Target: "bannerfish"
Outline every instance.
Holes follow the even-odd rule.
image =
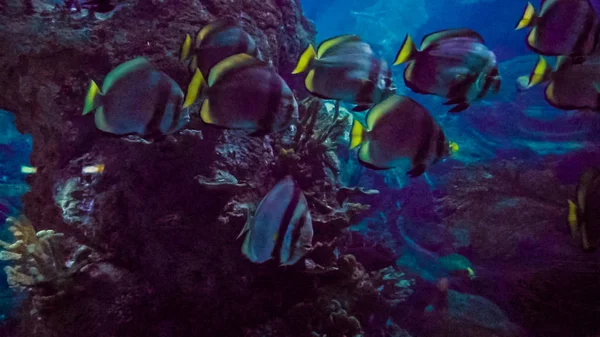
[[[298,104],[292,91],[286,83],[273,68],[266,63],[246,54],[237,54],[223,60],[212,68],[207,82],[203,74],[198,68],[188,88],[188,93],[185,106],[190,106],[200,91],[205,95],[200,114],[202,119],[205,123],[232,129],[242,129],[250,131],[252,135],[261,135],[282,130],[289,126],[293,119],[298,119]]]
[[[321,98],[337,100],[358,104],[354,111],[365,111],[370,104],[377,103],[395,93],[396,87],[392,78],[391,69],[385,61],[376,57],[370,46],[356,35],[343,35],[323,41],[316,50],[311,45],[303,52],[292,74],[298,74],[308,71],[305,81],[305,87],[313,95]]]
[[[587,251],[592,251],[598,248],[600,244],[600,169],[596,168],[591,168],[584,172],[580,178],[576,190],[576,201],[568,200],[569,208],[569,212],[568,221],[574,238],[580,232],[583,248]]]
[[[443,131],[425,108],[409,97],[394,95],[373,107],[366,116],[366,128],[355,119],[351,133],[351,148],[359,147],[358,158],[363,165],[374,169],[387,169],[395,167],[410,168],[407,174],[413,177],[419,176],[425,172],[427,166],[431,165],[449,155],[452,149],[457,151],[457,145],[447,141]]]
[[[191,36],[187,35],[181,48],[180,57],[181,61],[189,61],[189,68],[193,73],[198,67],[203,75],[208,76],[212,67],[227,57],[239,54],[247,54],[258,58],[258,49],[255,40],[239,26],[220,20],[211,23],[203,27],[198,33],[193,44]]]
[[[424,37],[418,51],[410,35],[407,35],[403,44],[397,55],[394,66],[410,61],[404,72],[404,80],[406,85],[416,93],[437,95],[448,99],[445,105],[455,105],[449,112],[459,112],[467,109],[470,103],[484,97],[491,88],[495,93],[499,92],[501,81],[495,54],[484,45],[484,41],[479,34],[469,29],[454,29],[435,32]]]
[[[556,68],[554,69],[548,64],[544,57],[540,56],[539,60],[529,76],[528,88],[543,82],[549,82],[545,90],[545,97],[547,102],[558,109],[571,110],[589,108],[600,112],[600,94],[598,91],[598,85],[600,85],[600,56],[594,56],[587,59],[582,63],[577,63],[572,57],[558,56]]]
[[[161,135],[174,133],[184,127],[190,120],[189,111],[182,106],[184,95],[178,84],[166,74],[155,69],[151,65],[145,58],[136,58],[119,65],[106,75],[101,91],[95,81],[91,82],[85,102],[83,113],[85,115],[95,110],[95,123],[97,128],[102,131],[119,135],[129,134],[150,135]]]
[[[287,176],[272,188],[260,203],[253,218],[249,218],[246,225],[238,237],[246,233],[245,239],[242,248],[242,254],[255,263],[263,263],[273,258],[277,259],[280,265],[293,265],[312,249],[312,243],[313,231],[312,222],[306,199],[302,191],[291,176]]]
[[[597,50],[600,21],[589,1],[585,0],[542,0],[540,14],[536,13],[534,6],[529,2],[520,21],[517,23],[516,30],[528,27],[533,27],[526,39],[527,46],[535,52],[542,55],[553,56],[563,55],[580,56],[588,55]]]

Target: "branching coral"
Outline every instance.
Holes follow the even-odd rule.
[[[77,272],[88,263],[88,258],[91,252],[86,246],[82,246],[74,253],[69,261],[66,261],[61,242],[63,235],[52,230],[43,230],[36,232],[30,221],[25,216],[18,218],[8,217],[9,229],[17,241],[11,244],[0,240],[0,245],[3,249],[0,253],[0,260],[10,261],[12,265],[4,268],[9,286],[14,290],[31,292],[36,309],[42,309],[50,306],[59,298],[65,296],[72,287],[72,275]]]

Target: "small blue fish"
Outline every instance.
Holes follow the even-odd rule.
[[[263,263],[273,258],[277,259],[281,265],[293,265],[312,249],[312,241],[313,233],[312,222],[306,199],[300,188],[291,177],[287,176],[271,189],[259,205],[253,218],[249,218],[246,225],[238,237],[247,233],[242,247],[242,253],[251,261],[255,263]]]

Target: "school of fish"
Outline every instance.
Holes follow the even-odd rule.
[[[473,30],[461,28],[438,31],[426,35],[417,48],[411,35],[407,35],[392,65],[376,56],[370,45],[356,35],[342,35],[325,40],[316,47],[309,45],[299,58],[293,73],[303,77],[307,91],[317,97],[354,105],[352,116],[360,117],[359,112],[366,111],[364,126],[356,117],[352,125],[350,147],[357,148],[358,162],[371,169],[402,168],[412,177],[420,176],[431,166],[458,150],[458,144],[447,140],[443,130],[427,109],[413,99],[396,93],[391,67],[405,64],[404,81],[407,87],[416,93],[443,97],[453,113],[464,111],[473,103],[500,89],[501,79],[495,54],[485,44],[483,37]],[[159,137],[180,131],[190,120],[190,110],[199,97],[203,100],[199,114],[204,123],[223,128],[246,130],[252,136],[260,136],[284,130],[298,121],[298,103],[294,93],[274,68],[263,60],[255,39],[239,25],[221,20],[205,25],[194,37],[186,35],[180,51],[180,60],[186,63],[192,77],[185,93],[171,77],[157,70],[144,58],[137,58],[123,63],[107,74],[101,88],[92,80],[82,113],[95,112],[95,124],[99,130],[118,135],[136,134],[146,137]],[[525,44],[541,57],[530,74],[519,77],[517,89],[525,90],[547,81],[545,96],[550,105],[565,110],[586,108],[600,111],[600,56],[598,52],[600,21],[595,0],[542,0],[539,12],[531,3],[527,4],[516,29],[531,28]],[[312,249],[313,230],[309,207],[303,192],[291,176],[286,176],[268,192],[240,234],[245,236],[241,252],[254,264],[276,259],[280,265],[293,265]],[[592,250],[600,246],[600,169],[592,168],[582,176],[577,188],[576,202],[569,200],[569,222],[574,236],[580,236],[584,250]],[[544,56],[557,56],[556,66],[552,69]],[[101,163],[87,172],[102,173],[105,168]]]

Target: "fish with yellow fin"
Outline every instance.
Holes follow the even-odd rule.
[[[306,89],[313,95],[321,98],[337,100],[345,102],[359,104],[353,111],[365,111],[372,103],[377,103],[395,93],[396,87],[392,78],[391,70],[387,63],[376,56],[370,46],[355,35],[342,35],[323,41],[316,50],[311,45],[303,52],[292,74],[297,74],[307,72],[305,83]]]
[[[421,176],[429,166],[448,156],[453,151],[458,150],[458,145],[448,142],[443,131],[425,108],[409,97],[394,95],[373,107],[366,116],[366,127],[355,119],[351,133],[351,148],[358,148],[358,159],[364,166],[375,169],[387,169],[395,167],[400,167],[409,169],[407,174],[413,177]]]
[[[467,29],[450,29],[431,33],[423,38],[420,49],[417,49],[410,35],[407,36],[397,55],[394,65],[409,62],[404,72],[404,80],[406,85],[416,93],[437,95],[448,99],[445,105],[456,105],[448,112],[460,112],[468,108],[471,103],[484,97],[492,89],[496,94],[500,88],[501,80],[495,54],[485,46],[483,38],[473,30]]]
[[[223,60],[213,67],[207,79],[198,68],[188,88],[188,95],[184,106],[189,106],[201,91],[205,97],[200,114],[202,119],[205,123],[226,128],[248,130],[253,135],[261,135],[282,130],[289,126],[292,121],[298,117],[298,104],[292,91],[286,83],[274,69],[264,62],[246,54],[237,54]]]
[[[210,23],[203,27],[196,36],[193,43],[191,37],[187,35],[181,47],[180,60],[189,62],[189,68],[193,73],[198,67],[202,74],[208,75],[213,66],[225,58],[238,54],[247,54],[258,58],[258,49],[255,40],[245,31],[239,26],[223,20],[219,20]]]
[[[254,217],[249,217],[244,228],[238,237],[245,235],[241,253],[254,263],[263,263],[274,258],[282,265],[292,265],[299,261],[305,254],[312,250],[312,244],[313,230],[311,217],[306,199],[302,191],[291,176],[287,176],[274,186],[262,200],[257,209]]]
[[[579,63],[572,57],[561,56],[557,58],[557,64],[554,69],[550,66],[544,57],[540,56],[538,61],[529,76],[527,88],[530,88],[536,85],[544,82],[548,82],[545,91],[545,97],[547,102],[558,109],[569,110],[582,109],[587,108],[600,111],[600,94],[597,88],[600,83],[600,56],[590,56],[583,63]]]
[[[183,108],[184,94],[178,84],[166,74],[155,69],[151,65],[145,58],[136,58],[121,64],[106,75],[101,90],[94,81],[91,82],[85,102],[83,113],[85,115],[95,110],[95,123],[97,128],[102,131],[119,135],[131,134],[148,135],[164,135],[173,133],[184,127],[190,120],[189,111]]]
[[[568,200],[569,208],[569,212],[568,221],[574,238],[580,233],[583,249],[587,251],[595,251],[600,245],[600,169],[596,168],[591,168],[583,173],[578,182],[576,190],[576,201]]]
[[[598,49],[598,36],[600,28],[600,21],[589,1],[585,0],[542,0],[540,13],[536,13],[534,6],[529,2],[526,7],[522,16],[515,29],[517,30],[528,27],[532,28],[526,39],[527,46],[538,54],[553,56],[563,55],[580,56],[589,55]]]

